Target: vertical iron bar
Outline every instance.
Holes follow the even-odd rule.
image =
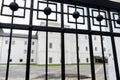
[[[76,47],[77,49],[76,50],[77,50],[77,74],[78,74],[78,80],[80,80],[80,71],[79,71],[80,69],[79,69],[79,50],[78,47],[80,46],[78,45],[78,33],[76,33]],[[76,30],[77,30],[77,26],[76,26]],[[77,24],[76,24],[77,25]]]
[[[105,80],[107,80],[107,76],[106,69],[105,58],[103,45],[103,39],[102,35],[100,35],[101,41],[102,53],[103,62],[104,74]]]
[[[30,64],[31,52],[31,48],[32,34],[32,24],[33,20],[32,22],[33,18],[33,8],[34,0],[31,0],[31,4],[30,13],[30,18],[29,25],[30,25],[29,29],[28,42],[27,52],[27,56],[26,69],[26,73],[25,80],[29,80],[30,78]]]
[[[10,60],[10,56],[11,56],[11,42],[12,42],[12,33],[13,33],[13,31],[12,28],[10,29],[10,38],[9,38],[9,49],[8,49],[7,69],[6,69],[6,77],[5,77],[5,80],[8,80],[8,75],[9,75],[9,65],[10,65],[9,59]],[[14,14],[14,12],[12,13],[12,21],[11,21],[11,24],[13,24],[13,14]],[[11,26],[12,27],[12,26]]]
[[[107,80],[106,68],[105,61],[104,49],[103,42],[103,38],[101,34],[100,33],[101,42],[102,54],[103,64],[104,72],[104,76],[105,80]],[[99,22],[100,26],[100,32],[102,32],[102,29],[101,22]],[[100,9],[98,9],[98,12],[100,16]]]
[[[94,59],[93,50],[93,45],[91,31],[91,23],[90,16],[89,7],[87,7],[87,17],[88,23],[89,35],[88,33],[89,39],[89,45],[90,53],[91,67],[91,72],[92,80],[96,80],[95,71]]]
[[[28,41],[27,53],[27,57],[26,68],[26,75],[25,80],[29,80],[30,78],[30,64],[31,52],[31,45],[32,33],[32,28],[30,26],[29,30]]]
[[[61,67],[62,73],[61,71],[62,76],[62,80],[65,80],[65,56],[64,52],[65,54],[64,49],[64,32],[61,32]]]
[[[119,68],[118,63],[117,55],[115,43],[114,35],[111,35],[111,40],[113,53],[114,63],[116,75],[116,79],[119,80],[120,80]],[[110,11],[108,10],[107,9],[108,15],[109,20],[110,32],[113,33],[113,29],[111,19]]]
[[[13,31],[12,28],[10,29],[9,47],[8,47],[8,59],[7,59],[7,69],[6,69],[6,77],[5,77],[5,80],[8,80],[8,76],[9,76],[9,65],[10,65],[9,59],[10,60],[10,56],[11,56],[11,42],[12,42],[12,33],[13,33]],[[13,24],[13,20],[14,20],[14,11],[12,11],[12,20],[11,20],[11,25]],[[2,5],[4,1],[2,2]],[[15,0],[14,1],[15,2]],[[12,26],[11,26],[12,27]]]
[[[45,80],[48,80],[48,31],[46,31],[46,76]],[[46,22],[46,27],[48,27],[48,22]]]
[[[80,71],[79,64],[79,49],[78,48],[79,46],[78,43],[79,45],[78,40],[78,33],[76,32],[76,45],[77,57],[77,70],[78,80],[80,80],[80,72],[79,69]],[[77,23],[77,19],[75,19],[75,21],[76,31],[78,29]],[[76,10],[76,3],[75,5],[75,12]]]
[[[61,68],[62,72],[61,70],[62,80],[65,80],[65,51],[64,47],[65,49],[64,42],[64,10],[63,12],[64,9],[63,0],[61,0],[61,30],[62,28],[61,37]]]
[[[3,7],[4,4],[4,0],[2,0],[1,9],[0,15],[1,13],[2,15],[3,9],[4,5]]]
[[[76,46],[77,50],[76,48],[77,52],[77,68],[78,80],[80,80],[80,74],[79,61],[79,51],[78,46],[79,48],[78,41],[78,33],[76,33]]]
[[[48,80],[48,31],[46,31],[46,72],[45,70],[46,73],[45,80]],[[46,15],[46,28],[48,28],[48,15]],[[47,1],[47,8],[48,6],[48,0]]]

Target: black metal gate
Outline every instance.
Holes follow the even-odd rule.
[[[102,0],[24,0],[19,3],[21,1],[17,0],[12,0],[7,2],[7,0],[1,0],[0,28],[9,29],[10,29],[9,46],[8,52],[8,56],[6,72],[5,80],[9,80],[8,74],[12,73],[9,73],[10,57],[11,53],[12,35],[14,29],[23,30],[27,30],[29,31],[28,38],[27,56],[26,63],[26,71],[25,80],[30,80],[30,68],[31,52],[31,48],[32,32],[35,31],[41,31],[46,32],[46,56],[45,75],[45,80],[48,80],[48,32],[53,32],[60,33],[61,35],[60,42],[61,40],[61,80],[65,80],[65,69],[66,71],[65,64],[65,34],[67,33],[71,34],[75,34],[76,38],[76,42],[77,66],[77,79],[75,80],[80,80],[80,64],[79,55],[80,57],[79,50],[79,45],[78,36],[79,34],[83,34],[88,35],[89,45],[90,58],[91,76],[91,80],[98,80],[96,79],[95,68],[95,63],[94,59],[93,42],[92,36],[95,35],[99,36],[101,41],[102,59],[104,60],[102,61],[104,72],[104,80],[109,80],[107,77],[106,63],[105,58],[104,49],[103,36],[106,37],[104,36],[110,37],[112,47],[114,63],[115,68],[116,80],[120,80],[119,67],[117,54],[116,50],[115,37],[120,37],[120,31],[119,33],[120,25],[120,20],[119,16],[120,4],[114,2]],[[51,26],[50,27],[49,22],[58,22],[60,23],[60,27]],[[6,22],[2,22],[2,17],[9,17],[11,21]],[[10,9],[12,11],[9,13],[5,13],[6,8]],[[43,21],[45,24],[45,26],[41,26],[39,22],[39,21]],[[64,27],[67,25],[65,24],[71,24],[73,28],[68,27]],[[23,19],[23,22],[20,23],[15,20],[20,20],[18,19]],[[24,19],[28,21],[24,23],[23,24],[24,20]],[[35,21],[35,20],[38,20],[37,25]],[[45,7],[40,7],[42,5]],[[23,13],[16,12],[19,11]]]

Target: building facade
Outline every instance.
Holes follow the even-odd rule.
[[[19,34],[13,34],[11,45],[11,51],[10,60],[8,60],[12,63],[26,63],[27,49],[27,43],[28,39],[27,38],[28,36],[27,35]],[[8,55],[9,40],[9,34],[8,33],[4,33],[3,30],[0,35],[0,63],[3,64],[7,63]],[[37,43],[37,37],[38,36],[34,35],[32,40],[32,44],[31,55],[32,55],[31,58],[31,62],[34,63],[36,62],[36,55],[37,51],[36,53],[37,49],[37,45],[36,47]]]
[[[27,50],[28,36],[29,35],[21,34],[13,34],[12,41],[11,49],[11,53],[10,62],[13,63],[26,63]],[[46,60],[46,32],[42,32],[38,31],[35,35],[31,36],[33,37],[32,41],[31,56],[31,63],[41,64],[45,64]],[[61,34],[59,33],[52,32],[48,32],[48,63],[51,64],[60,64],[61,62]],[[77,57],[76,40],[76,34],[71,34],[65,33],[65,63],[68,64],[73,64],[77,63]],[[78,34],[78,44],[79,58],[79,62],[82,63],[90,63],[89,40],[88,35],[82,34]],[[4,33],[1,28],[0,43],[0,63],[5,64],[3,63],[7,63],[8,50],[9,44],[9,35],[8,33]],[[98,61],[102,59],[101,40],[100,36],[94,35],[92,36],[93,42],[93,51],[95,62],[100,62]],[[106,59],[108,54],[108,53],[107,49],[104,44],[104,49]],[[59,24],[57,23],[52,23],[54,22],[48,24],[50,25],[59,26]],[[103,41],[104,43],[106,39],[107,41],[107,37],[103,37]],[[41,25],[46,25],[43,23],[41,23]],[[65,26],[68,27],[70,26]]]

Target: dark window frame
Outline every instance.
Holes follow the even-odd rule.
[[[53,45],[51,41],[49,44],[49,48],[53,48]]]
[[[53,58],[51,57],[49,57],[49,63],[53,63]]]

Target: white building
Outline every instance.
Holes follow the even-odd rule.
[[[13,63],[26,63],[27,49],[27,47],[28,35],[22,34],[13,34],[12,41],[11,53],[10,62]],[[46,32],[38,32],[31,38],[33,38],[32,41],[31,58],[31,63],[41,64],[45,64],[46,56]],[[48,60],[49,64],[60,64],[61,60],[61,37],[60,33],[50,32],[48,32]],[[65,37],[65,63],[68,64],[73,64],[77,62],[76,42],[76,35],[74,34],[67,34],[66,32]],[[80,34],[78,35],[79,49],[79,59],[80,63],[90,63],[89,43],[89,40],[88,35],[84,35]],[[0,35],[0,63],[6,63],[7,61],[8,52],[9,40],[9,35],[8,33],[4,33],[2,29],[1,28]],[[93,48],[94,56],[102,58],[101,43],[101,41],[100,36],[97,36],[93,35]],[[54,22],[48,24],[50,25],[54,25],[59,26],[59,24],[57,23],[52,23]],[[41,25],[46,25],[42,23],[41,23]],[[100,61],[96,60],[94,61],[98,62]],[[106,55],[107,57],[107,53],[105,53]]]
[[[12,43],[11,47],[11,51],[10,62],[13,63],[25,63],[26,62],[27,48],[27,39],[28,41],[27,37],[29,37],[27,35],[19,34],[13,34]],[[9,34],[8,33],[4,33],[1,28],[0,37],[0,63],[6,63],[7,61],[8,53],[9,39]],[[37,37],[38,36],[34,35],[32,41],[32,46],[31,53],[32,57],[31,58],[31,62],[34,63],[36,62],[35,57],[36,59],[36,55],[37,51],[36,53],[37,49],[37,45],[36,47],[37,43]]]

